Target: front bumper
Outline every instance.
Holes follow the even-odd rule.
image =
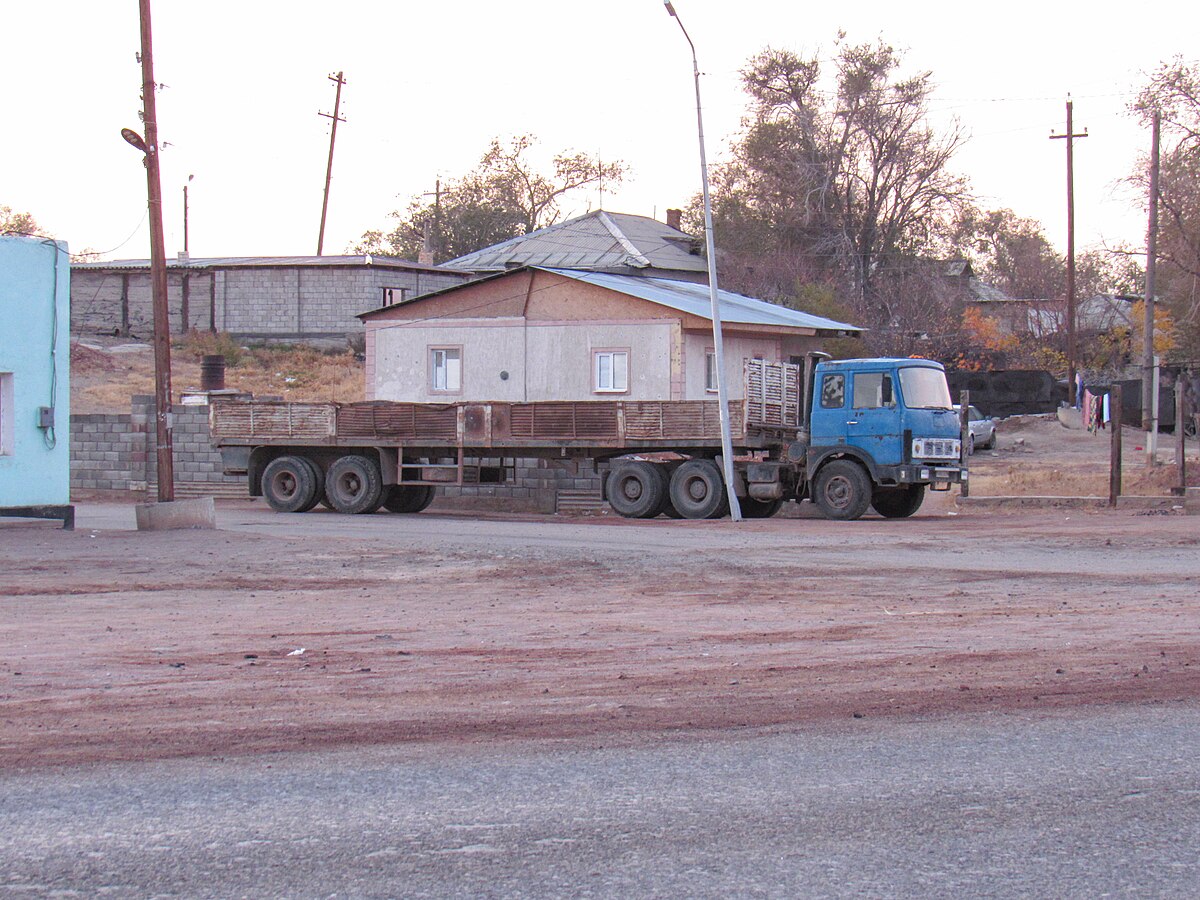
[[[968,480],[969,474],[967,469],[956,464],[943,462],[915,463],[892,467],[880,475],[901,484],[930,484],[936,489],[942,486],[961,483]]]

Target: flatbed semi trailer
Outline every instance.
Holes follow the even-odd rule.
[[[249,491],[281,512],[305,512],[322,502],[341,513],[418,512],[430,504],[437,486],[504,482],[518,459],[590,459],[606,467],[603,493],[615,511],[627,517],[715,518],[729,512],[722,472],[719,405],[715,400],[462,402],[444,404],[385,401],[331,403],[221,400],[209,407],[212,442],[222,450],[226,474],[246,474]],[[923,360],[857,360],[832,362],[812,354],[803,365],[746,360],[743,399],[729,403],[737,496],[746,517],[772,516],[786,500],[812,499],[828,518],[858,519],[870,505],[886,517],[910,516],[919,507],[927,486],[943,490],[967,476],[961,455],[960,424],[951,407],[942,366]],[[904,382],[913,397],[934,406],[908,408],[903,402]],[[909,417],[921,430],[900,428]]]

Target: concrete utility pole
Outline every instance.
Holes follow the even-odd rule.
[[[1068,398],[1071,405],[1076,403],[1076,362],[1077,358],[1076,339],[1075,268],[1074,239],[1073,161],[1073,143],[1076,138],[1088,137],[1087,128],[1080,135],[1073,132],[1073,103],[1069,98],[1066,103],[1066,134],[1058,135],[1052,133],[1050,139],[1065,139],[1067,150],[1067,185],[1068,241],[1067,299],[1068,361]]]
[[[323,252],[323,243],[327,212],[337,126],[339,121],[346,121],[340,115],[340,98],[342,86],[346,83],[343,77],[343,72],[339,71],[336,75],[330,74],[327,79],[336,82],[335,108],[332,114],[321,112],[317,113],[321,116],[332,119],[332,128],[320,224],[317,252],[316,256],[321,256]]]
[[[741,508],[735,491],[731,429],[725,378],[725,361],[723,352],[722,329],[719,301],[711,204],[703,127],[698,62],[694,44],[670,0],[664,0],[666,11],[677,21],[692,51],[698,128],[709,284],[721,436],[724,477],[731,518],[735,522],[742,521]]]
[[[1143,356],[1142,413],[1142,428],[1147,432],[1146,447],[1148,466],[1157,463],[1157,444],[1158,414],[1156,393],[1154,389],[1157,373],[1154,343],[1156,320],[1155,313],[1156,269],[1158,218],[1158,188],[1160,165],[1160,112],[1156,109],[1153,114],[1152,125],[1152,143],[1149,180],[1149,212],[1145,282]]]
[[[156,394],[156,453],[158,489],[157,496],[160,503],[174,501],[174,484],[171,415],[171,371],[169,334],[170,330],[162,214],[162,204],[156,110],[156,85],[153,72],[150,0],[139,0],[141,42],[142,94],[145,130],[144,157],[147,173],[149,218],[151,237],[151,274]]]

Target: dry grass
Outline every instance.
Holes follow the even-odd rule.
[[[287,399],[348,402],[364,399],[364,366],[351,350],[327,352],[304,346],[240,347],[222,335],[185,337],[172,347],[172,393],[177,401],[181,392],[200,389],[200,358],[206,354],[223,353],[227,358],[226,387],[262,396],[273,395]],[[131,395],[155,393],[153,352],[150,345],[89,336],[85,341],[72,342],[71,404],[74,413],[128,413]]]

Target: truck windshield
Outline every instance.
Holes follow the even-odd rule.
[[[904,404],[909,408],[951,409],[952,405],[951,397],[943,370],[924,367],[900,368],[899,377]]]

